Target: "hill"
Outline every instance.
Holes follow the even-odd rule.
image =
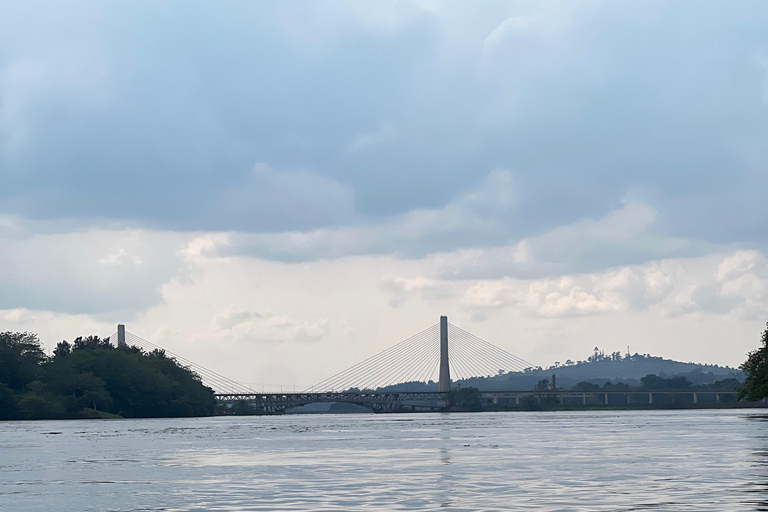
[[[620,382],[633,387],[640,387],[642,378],[648,375],[655,375],[663,378],[684,377],[694,385],[710,384],[720,380],[731,379],[743,380],[745,375],[739,370],[731,367],[677,361],[655,356],[637,354],[623,356],[617,353],[606,355],[596,350],[595,355],[591,356],[585,361],[573,362],[569,361],[563,365],[557,364],[545,369],[541,368],[529,368],[522,372],[511,372],[490,376],[455,381],[455,385],[462,387],[475,387],[483,391],[497,391],[532,390],[543,378],[551,381],[554,374],[558,388],[568,389],[582,382],[587,382],[601,386],[609,382],[615,384]],[[406,391],[437,390],[437,384],[431,381],[427,383],[413,382],[384,388],[389,391]]]

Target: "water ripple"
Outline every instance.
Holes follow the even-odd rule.
[[[600,411],[595,412],[398,415],[319,415],[275,417],[0,423],[0,509],[49,512],[59,510],[105,511],[403,511],[420,510],[483,511],[531,510],[538,511],[768,511],[768,415],[737,411]]]

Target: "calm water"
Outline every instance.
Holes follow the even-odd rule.
[[[0,511],[111,511],[392,510],[521,510],[566,511],[684,510],[701,511],[768,510],[768,414],[740,411],[600,412],[589,412],[398,415],[341,415],[152,420],[0,422]]]

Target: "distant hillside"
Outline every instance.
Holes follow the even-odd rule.
[[[650,374],[665,378],[685,376],[693,385],[705,384],[731,378],[743,381],[744,376],[740,370],[728,367],[681,362],[654,356],[637,354],[624,356],[616,353],[607,356],[597,350],[595,355],[589,357],[587,361],[571,362],[546,368],[530,368],[523,372],[510,372],[492,376],[455,381],[462,387],[476,387],[482,391],[529,390],[533,389],[540,380],[546,379],[550,381],[555,374],[558,388],[567,389],[581,382],[590,382],[601,386],[608,382],[615,383],[622,382],[634,387],[640,385],[640,379]],[[386,390],[397,391],[416,390],[436,390],[437,384],[431,381],[427,383],[408,383],[387,387]]]

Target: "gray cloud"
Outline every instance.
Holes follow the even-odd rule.
[[[169,4],[160,9],[151,3],[95,5],[27,2],[5,6],[0,26],[0,213],[30,219],[77,219],[86,227],[110,219],[131,225],[173,230],[222,230],[260,235],[248,241],[254,254],[290,261],[378,251],[413,256],[461,248],[506,246],[587,219],[603,219],[628,199],[655,210],[654,232],[669,240],[705,245],[735,243],[763,248],[768,230],[768,207],[759,194],[768,187],[766,60],[768,7],[764,3],[720,4],[636,2],[600,2],[587,9],[563,3],[444,6],[395,2],[362,8],[354,3]],[[666,251],[648,247],[657,239],[644,234],[647,243],[625,244],[625,255],[614,251],[602,262],[599,249],[578,254],[569,268],[639,262]],[[494,202],[486,178],[492,169],[507,169],[512,179],[514,198],[509,204]],[[270,171],[253,173],[253,162],[266,162]],[[472,191],[484,191],[472,205]]]

